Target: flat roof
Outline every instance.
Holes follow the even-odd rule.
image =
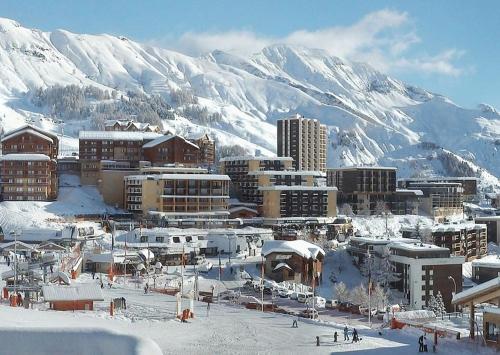
[[[248,175],[278,175],[305,176],[317,176],[326,177],[326,174],[320,171],[307,171],[285,170],[275,170],[277,171],[269,170],[255,170],[257,171],[252,171],[248,172]]]
[[[305,186],[301,185],[295,186],[280,185],[276,185],[274,186],[263,186],[258,188],[259,191],[338,191],[337,187],[331,186]]]
[[[397,170],[397,168],[395,167],[372,166],[371,166],[352,166],[348,167],[330,168],[327,168],[328,171],[337,171],[356,170]]]
[[[448,248],[441,247],[431,244],[426,244],[418,242],[414,243],[408,243],[394,242],[389,245],[390,248],[395,249],[411,251],[446,251],[450,252]]]
[[[211,180],[211,181],[215,180],[230,181],[230,177],[228,175],[206,174],[148,174],[146,175],[131,175],[124,177],[126,181],[127,180]]]
[[[255,156],[247,155],[245,156],[235,156],[225,157],[221,159],[220,158],[220,162],[232,161],[245,160],[256,160],[260,161],[265,160],[286,161],[293,161],[293,157],[281,157],[273,156],[275,157],[259,156]]]
[[[409,181],[407,182],[416,181],[440,181],[455,180],[472,181],[476,180],[477,181],[480,179],[476,177],[424,177],[422,178],[399,178],[398,181]]]

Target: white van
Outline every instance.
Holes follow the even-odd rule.
[[[311,293],[297,293],[298,297],[297,298],[298,302],[302,303],[306,303],[306,302],[309,298],[313,297],[313,294]]]

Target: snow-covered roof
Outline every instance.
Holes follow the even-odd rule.
[[[500,221],[500,215],[498,216],[487,216],[475,217],[475,221],[483,222],[492,221]]]
[[[151,148],[163,143],[169,140],[177,137],[181,139],[187,144],[191,145],[195,148],[199,149],[199,147],[195,144],[178,135],[164,135],[162,136],[157,138],[143,145],[143,148]]]
[[[435,319],[436,317],[435,313],[433,311],[427,310],[413,310],[411,311],[396,312],[394,313],[394,317],[395,319],[404,321],[405,320],[424,320]]]
[[[478,296],[483,293],[493,292],[494,291],[500,289],[500,277],[498,277],[471,288],[458,293],[453,296],[452,303],[460,303],[466,300],[471,299]]]
[[[255,213],[257,214],[258,212],[257,210],[249,207],[243,206],[237,206],[229,208],[229,213],[234,213],[240,211],[246,211],[250,212]]]
[[[500,268],[500,256],[494,255],[488,255],[486,256],[485,256],[480,259],[476,259],[472,261],[472,266],[486,267],[493,268]]]
[[[433,233],[436,232],[458,232],[462,230],[479,230],[481,229],[486,230],[487,226],[484,224],[476,224],[472,222],[461,222],[459,223],[441,224],[433,225],[431,228]]]
[[[483,312],[486,313],[491,313],[495,314],[500,315],[500,308],[496,307],[486,306],[488,307],[484,307]]]
[[[44,154],[28,153],[16,153],[12,154],[7,154],[0,157],[1,161],[50,161],[50,157]]]
[[[35,250],[33,247],[23,242],[18,240],[19,241],[14,241],[0,244],[0,249],[7,250],[12,250],[17,249],[17,251],[28,251]]]
[[[423,196],[423,192],[421,190],[415,189],[405,189],[397,188],[396,191],[396,193],[411,193],[417,196]]]
[[[145,139],[155,139],[162,136],[161,134],[152,132],[116,131],[79,131],[79,139],[96,140],[114,140],[137,141],[141,141]]]
[[[1,140],[2,142],[9,139],[21,134],[28,133],[36,136],[45,140],[49,141],[53,143],[53,138],[56,138],[56,135],[53,134],[36,127],[30,125],[26,125],[21,127],[20,127],[11,131],[7,132]]]
[[[42,286],[42,291],[45,302],[64,301],[75,301],[82,300],[103,301],[104,299],[101,288],[96,284],[75,284],[68,286],[48,285]]]
[[[293,158],[289,157],[279,157],[273,156],[275,157],[259,156],[252,156],[249,155],[245,156],[235,156],[225,157],[219,160],[222,162],[231,161],[236,161],[243,160],[241,161],[249,160],[247,161],[256,160],[260,161],[264,160],[283,161],[293,161]]]
[[[284,185],[275,185],[273,186],[262,186],[257,189],[260,191],[338,191],[337,187],[331,186],[310,186],[296,185],[292,186]]]
[[[415,182],[426,181],[432,182],[437,181],[451,181],[455,180],[470,181],[477,181],[480,179],[476,177],[423,177],[421,178],[399,178],[398,181],[406,181],[410,182],[415,181]]]
[[[139,170],[143,173],[146,173],[151,171],[155,172],[176,173],[182,172],[187,173],[209,174],[208,173],[208,169],[196,167],[189,167],[178,165],[173,165],[172,163],[172,166],[167,165],[165,166],[153,166],[143,167]]]
[[[397,170],[397,168],[395,167],[374,166],[350,166],[348,167],[333,168],[329,168],[326,170],[333,171],[339,171],[358,170]]]
[[[151,250],[147,249],[142,249],[138,251],[139,254],[143,256],[146,260],[153,260],[155,258],[154,254]]]
[[[150,175],[130,175],[125,177],[125,180],[221,180],[230,181],[229,175],[205,174],[152,174]]]
[[[275,175],[306,176],[319,176],[324,177],[327,175],[323,172],[319,171],[307,171],[285,170],[279,170],[275,171],[271,170],[259,170],[255,171],[252,171],[248,172],[248,175],[271,175],[271,176]]]
[[[277,265],[276,266],[273,270],[274,271],[276,271],[282,268],[285,268],[291,270],[293,269],[287,264],[282,262]]]
[[[324,250],[320,247],[316,245],[303,240],[286,241],[284,240],[272,240],[268,241],[265,241],[262,250],[262,255],[266,256],[272,253],[294,253],[299,255],[304,258],[316,258],[320,254],[325,255]]]
[[[50,281],[53,282],[59,279],[63,281],[66,285],[70,285],[71,283],[71,279],[67,273],[60,271],[54,271],[50,276]]]
[[[430,250],[435,251],[449,251],[449,249],[447,248],[437,246],[432,244],[416,243],[409,243],[396,242],[389,244],[390,249],[395,249],[413,251],[426,251]]]

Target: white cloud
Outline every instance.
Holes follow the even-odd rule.
[[[416,71],[426,73],[453,76],[460,76],[465,71],[456,65],[456,61],[465,53],[455,49],[447,49],[435,55],[412,55],[408,54],[422,41],[417,35],[408,13],[385,9],[367,14],[357,22],[349,26],[336,26],[313,31],[305,30],[299,30],[282,37],[270,37],[262,36],[250,31],[206,32],[201,33],[193,32],[187,32],[175,41],[169,41],[169,47],[191,55],[200,55],[216,49],[244,55],[255,53],[267,46],[276,43],[282,43],[326,50],[332,55],[355,61],[365,62],[384,72],[405,71]]]

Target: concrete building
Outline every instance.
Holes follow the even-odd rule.
[[[266,218],[301,217],[332,217],[336,216],[337,197],[337,190],[335,187],[317,186],[293,186],[278,185],[274,186],[263,186],[258,188],[262,193],[262,216]]]
[[[220,160],[220,172],[229,176],[231,180],[231,196],[238,198],[242,202],[261,204],[262,203],[260,194],[258,192],[258,177],[255,175],[250,175],[249,172],[260,171],[277,171],[290,170],[292,167],[293,159],[289,157],[272,157],[238,156],[226,157]]]
[[[404,243],[394,243],[389,245],[390,253],[389,259],[394,267],[394,271],[400,275],[400,280],[394,283],[394,287],[403,294],[410,307],[414,309],[423,309],[428,306],[432,295],[436,296],[438,292],[441,293],[446,310],[451,313],[454,309],[451,303],[454,293],[459,293],[462,289],[462,265],[465,261],[465,257],[450,256],[450,249],[428,244],[416,243],[412,244]]]
[[[427,177],[425,178],[406,178],[398,179],[398,187],[406,189],[410,187],[412,183],[460,183],[463,189],[463,198],[467,201],[471,201],[477,199],[478,190],[477,189],[479,179],[475,177]]]
[[[6,133],[1,141],[3,155],[0,162],[1,178],[1,191],[3,200],[32,200],[43,201],[52,200],[57,199],[58,187],[57,159],[59,148],[59,140],[57,135],[43,130],[35,126],[27,125]]]
[[[420,237],[417,236],[417,230],[413,227],[410,228],[406,227],[401,229],[404,238],[421,238],[438,246],[447,248],[453,256],[463,256],[469,261],[485,256],[487,253],[487,232],[486,225],[467,222],[458,222],[456,223],[450,223],[436,224],[430,228],[423,228],[419,231]]]
[[[311,285],[313,281],[319,282],[322,276],[322,264],[326,253],[319,247],[303,240],[286,241],[284,240],[274,240],[265,242],[262,248],[262,255],[265,259],[264,266],[264,275],[278,282],[287,281]]]
[[[409,190],[417,190],[422,192],[420,199],[419,209],[423,212],[436,220],[436,221],[441,222],[450,216],[463,214],[463,190],[462,183],[448,182],[409,182],[407,188]]]
[[[106,120],[103,128],[107,131],[118,131],[141,132],[152,132],[159,133],[162,131],[158,125],[152,125],[148,123],[136,122],[132,120]]]
[[[486,225],[487,231],[487,240],[488,242],[492,242],[498,245],[500,245],[500,216],[482,216],[480,217],[475,217],[475,222],[479,224],[483,224]]]
[[[326,125],[321,124],[318,120],[306,118],[297,114],[290,118],[286,118],[277,120],[277,155],[281,157],[292,157],[294,161],[293,166],[296,170],[313,170],[326,171],[327,145],[327,132]]]
[[[339,191],[338,196],[338,204],[341,210],[346,209],[345,213],[350,212],[351,208],[353,214],[376,214],[386,212],[399,215],[406,214],[418,214],[422,192],[418,190],[405,189],[396,187],[396,168],[393,167],[361,166],[352,167],[328,169],[327,174],[327,186],[337,186]]]
[[[480,259],[476,259],[472,261],[472,280],[476,283],[483,283],[496,278],[500,275],[500,255],[486,255]]]
[[[124,197],[125,209],[131,212],[146,214],[151,211],[162,212],[174,214],[215,212],[222,211],[227,212],[229,196],[229,184],[230,180],[227,175],[195,174],[156,174],[152,175],[131,175],[124,178],[125,183],[124,188]]]

